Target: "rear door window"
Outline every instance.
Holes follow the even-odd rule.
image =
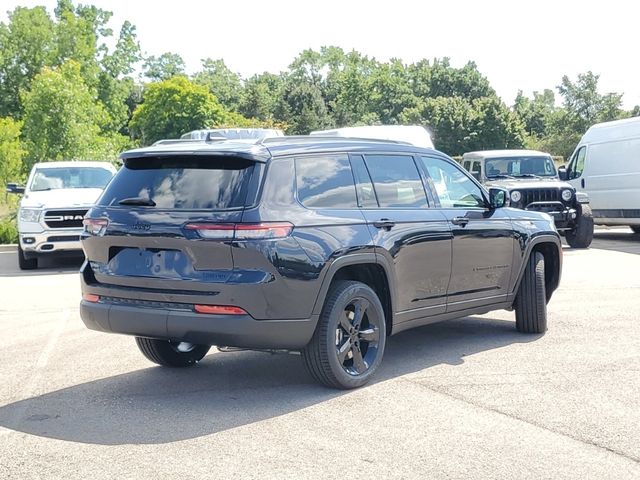
[[[376,195],[381,208],[398,207],[427,207],[427,200],[422,180],[412,157],[404,155],[367,155],[365,159],[367,167],[373,181]]]
[[[295,158],[297,191],[299,200],[306,208],[335,208],[348,209],[357,208],[356,190],[348,156],[344,154],[338,155],[316,155]]]
[[[118,206],[119,202],[125,199],[136,198],[153,200],[156,208],[173,209],[224,210],[244,207],[249,183],[254,166],[253,162],[241,158],[201,157],[173,157],[169,158],[152,158],[128,159],[105,191],[97,204],[105,206]]]

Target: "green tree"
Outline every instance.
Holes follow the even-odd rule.
[[[273,120],[275,117],[275,111],[277,102],[280,97],[284,82],[284,80],[282,76],[266,72],[265,73],[253,76],[245,81],[239,107],[239,112],[246,117],[251,118],[256,118],[262,120]]]
[[[242,91],[242,84],[240,76],[232,71],[227,67],[222,59],[214,60],[208,58],[202,61],[203,70],[194,75],[193,79],[196,83],[206,86],[213,95],[229,110],[237,111],[240,103]]]
[[[152,56],[146,58],[143,66],[143,70],[146,77],[154,81],[161,81],[169,79],[174,76],[179,75],[184,75],[185,71],[185,63],[181,56],[177,54],[169,52],[166,52],[158,57]]]
[[[84,83],[80,65],[74,61],[69,61],[56,69],[46,68],[34,78],[29,91],[24,91],[21,97],[24,105],[24,121],[22,136],[28,153],[24,167],[27,172],[35,162],[42,161],[78,159],[113,159],[117,152],[111,150],[125,141],[115,134],[103,135],[100,127],[108,121],[108,115],[101,103],[97,102],[94,92]]]
[[[54,24],[44,7],[27,8],[18,7],[8,15],[8,23],[0,23],[0,117],[10,115],[20,118],[23,110],[19,95],[20,90],[28,88],[33,78],[41,71],[43,67],[50,64],[55,46],[54,37]]]
[[[206,87],[194,83],[182,76],[176,76],[164,81],[148,84],[145,89],[143,96],[143,103],[138,106],[134,112],[129,126],[134,137],[139,139],[144,146],[164,138],[177,138],[182,134],[191,130],[211,127],[227,122],[228,113]]]
[[[382,124],[396,124],[400,123],[401,115],[405,109],[413,109],[418,108],[422,105],[423,101],[414,94],[411,88],[407,69],[403,63],[398,59],[392,59],[390,62],[381,64],[372,72],[370,86],[371,90],[370,105],[369,109],[371,113],[375,113],[376,116]]]
[[[539,138],[545,135],[552,115],[556,110],[554,94],[552,90],[546,89],[541,93],[537,92],[533,92],[533,100],[523,95],[522,91],[519,91],[514,104],[514,110],[523,122],[525,130],[529,135]]]
[[[7,182],[20,180],[22,171],[22,161],[25,154],[20,141],[21,123],[9,117],[4,118],[0,118],[0,185],[3,189]],[[5,193],[5,203],[7,200]]]
[[[319,129],[323,129],[331,125],[331,119],[327,111],[326,105],[319,86],[306,81],[289,78],[285,84],[282,91],[282,96],[277,100],[275,108],[276,118],[280,121],[288,125],[287,133],[296,135],[307,134],[311,131]]]
[[[440,59],[435,58],[431,64],[427,59],[408,66],[408,75],[414,94],[420,98],[455,97],[461,97],[470,100],[486,97],[491,97],[496,95],[487,78],[478,71],[477,66],[474,62],[469,62],[462,68],[451,67],[449,57]]]

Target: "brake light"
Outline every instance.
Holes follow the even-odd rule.
[[[104,218],[84,218],[83,223],[84,231],[89,234],[96,236],[100,236],[104,234],[109,223],[108,219]]]
[[[218,305],[205,305],[196,304],[194,307],[194,311],[198,313],[208,314],[229,315],[246,315],[247,313],[245,310],[239,307],[232,306]]]
[[[293,229],[293,224],[286,222],[266,222],[264,223],[230,224],[202,223],[191,223],[184,226],[186,230],[196,231],[200,238],[224,240],[261,240],[283,238],[289,236]]]
[[[99,295],[92,294],[88,293],[83,293],[82,297],[83,299],[84,300],[88,302],[95,303],[99,302],[100,298]]]

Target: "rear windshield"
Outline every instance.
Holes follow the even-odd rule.
[[[245,206],[249,180],[255,163],[239,158],[204,157],[200,158],[186,157],[154,158],[128,159],[105,191],[97,204],[104,206],[118,206],[121,201],[127,199],[151,200],[156,206],[144,208],[222,210],[239,208]]]

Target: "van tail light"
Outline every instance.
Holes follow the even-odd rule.
[[[198,313],[206,314],[229,315],[247,315],[247,312],[243,309],[239,307],[234,306],[218,305],[207,305],[196,304],[194,307],[194,311]]]
[[[195,231],[201,238],[221,240],[267,240],[271,239],[284,238],[290,235],[293,229],[293,224],[286,222],[267,222],[263,223],[225,224],[219,223],[190,223],[185,225],[185,230]]]
[[[84,218],[83,223],[84,231],[89,234],[95,236],[102,236],[105,232],[109,223],[108,219],[104,218]]]

